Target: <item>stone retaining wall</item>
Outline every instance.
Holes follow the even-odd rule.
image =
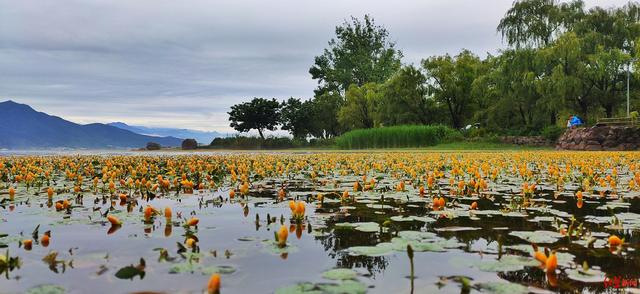
[[[556,149],[563,150],[588,150],[592,151],[605,150],[638,150],[640,147],[640,127],[618,126],[610,126],[598,125],[593,127],[569,129],[559,138],[556,145]]]
[[[552,142],[541,136],[504,136],[500,138],[500,142],[507,144],[523,145],[532,146],[553,146],[553,142]]]

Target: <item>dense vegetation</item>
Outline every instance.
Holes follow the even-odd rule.
[[[350,131],[336,138],[335,144],[342,149],[390,148],[415,147],[420,147],[433,146],[443,142],[447,142],[459,140],[461,136],[460,133],[448,127],[444,126],[412,125],[397,126],[366,129],[361,129]]]
[[[496,28],[508,46],[495,55],[480,57],[465,49],[456,54],[426,57],[419,65],[402,63],[403,54],[390,39],[389,32],[367,15],[362,19],[353,18],[336,27],[336,36],[322,54],[316,57],[309,73],[319,84],[312,99],[291,98],[281,103],[261,98],[235,106],[230,113],[231,126],[239,131],[273,129],[278,125],[296,138],[332,138],[356,129],[365,129],[399,125],[447,125],[457,130],[469,124],[479,124],[484,134],[534,135],[557,136],[570,114],[577,114],[590,124],[602,117],[626,116],[626,100],[627,78],[632,89],[637,88],[638,39],[640,35],[640,4],[631,1],[623,7],[586,9],[582,1],[561,2],[554,0],[519,0],[512,5]],[[638,90],[631,93],[631,111],[638,109]],[[269,105],[269,110],[252,108],[251,105]],[[236,116],[237,109],[244,109],[245,117]]]
[[[208,147],[209,148],[222,149],[254,149],[258,150],[263,149],[286,149],[293,148],[316,147],[332,147],[334,142],[332,139],[326,139],[322,140],[316,139],[307,140],[294,138],[269,136],[264,138],[243,136],[235,136],[233,137],[219,137],[214,139]]]

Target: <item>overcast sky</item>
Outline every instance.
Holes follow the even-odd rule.
[[[458,52],[464,47],[482,56],[504,47],[495,29],[501,17],[512,4],[512,0],[385,0],[276,1],[254,0],[249,1],[103,0],[62,1],[58,0],[0,0],[0,100],[10,99],[79,123],[122,121],[133,125],[180,127],[207,130],[230,131],[226,113],[231,105],[248,100],[255,96],[283,99],[291,97],[311,98],[316,84],[308,72],[315,56],[320,54],[334,34],[335,26],[351,16],[372,15],[377,23],[385,26],[405,56],[404,63],[417,63],[423,58],[433,55]],[[627,0],[586,0],[587,6],[623,5]]]

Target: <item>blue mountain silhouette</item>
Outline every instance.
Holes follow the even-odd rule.
[[[37,111],[27,105],[8,100],[0,103],[0,148],[15,149],[60,148],[131,148],[144,147],[147,142],[156,142],[163,146],[180,146],[182,140],[174,137],[159,137],[143,135],[109,125],[97,123],[83,125],[74,123],[61,118]]]

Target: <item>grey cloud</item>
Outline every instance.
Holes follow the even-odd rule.
[[[316,85],[308,73],[313,57],[320,54],[333,34],[335,26],[351,16],[373,15],[378,23],[386,26],[399,47],[405,52],[405,63],[418,63],[421,59],[435,54],[456,53],[464,47],[482,55],[503,47],[495,29],[498,21],[511,4],[512,0],[402,0],[398,1],[362,0],[301,1],[297,0],[275,1],[250,0],[240,1],[181,1],[159,0],[119,1],[104,0],[68,1],[44,0],[0,1],[0,99],[11,99],[31,105],[37,109],[83,123],[119,121],[154,126],[186,127],[207,130],[229,130],[226,113],[231,105],[255,96],[272,97],[283,99],[290,97],[310,97]],[[620,5],[626,2],[621,0],[592,1],[586,5]]]

